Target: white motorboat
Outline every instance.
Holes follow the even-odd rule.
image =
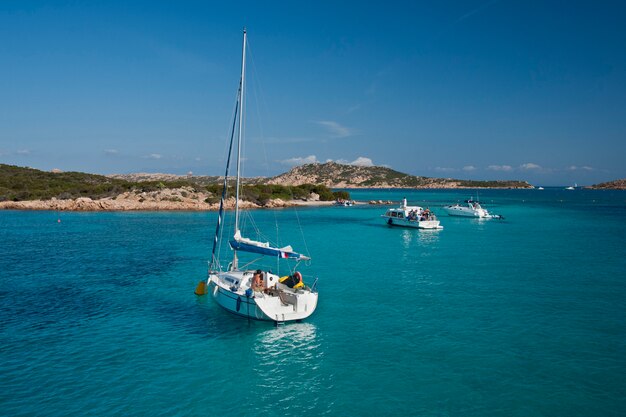
[[[541,187],[541,186],[536,189],[538,190],[544,190],[544,187]]]
[[[577,186],[576,182],[574,186],[569,186],[564,189],[566,190],[575,190]]]
[[[240,228],[239,196],[240,192],[240,170],[244,113],[245,69],[247,36],[244,28],[241,76],[238,90],[237,103],[231,134],[222,194],[218,216],[212,254],[207,279],[200,282],[196,289],[196,294],[203,295],[210,292],[215,301],[226,310],[234,314],[251,319],[280,323],[305,319],[315,311],[319,295],[315,289],[317,278],[311,287],[305,284],[302,274],[296,270],[300,262],[311,260],[308,256],[295,252],[291,246],[280,247],[269,242],[257,241],[243,237]],[[237,130],[237,168],[235,192],[234,237],[228,242],[233,252],[232,261],[223,269],[219,259],[219,250],[222,236],[221,227],[224,222],[224,205],[228,191],[229,169],[235,134]],[[296,262],[288,268],[289,273],[283,277],[256,263],[269,258],[278,267],[278,260],[284,259]],[[248,261],[240,268],[239,257],[254,253],[254,259]]]
[[[447,214],[451,216],[455,216],[477,218],[494,218],[503,219],[502,215],[496,215],[490,214],[487,210],[483,208],[479,202],[471,199],[465,201],[463,205],[458,203],[453,205],[444,206],[443,209]]]
[[[380,216],[385,220],[388,225],[393,226],[406,227],[422,229],[443,229],[439,221],[434,213],[428,209],[424,209],[419,206],[408,206],[406,198],[404,198],[401,207],[388,209],[386,213]]]

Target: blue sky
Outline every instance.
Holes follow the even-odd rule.
[[[621,2],[534,1],[350,2],[322,1],[311,2],[109,1],[1,1],[0,10],[0,162],[48,170],[56,168],[106,174],[140,172],[222,175],[240,65],[242,27],[247,26],[250,44],[248,111],[244,175],[274,175],[302,162],[335,160],[348,163],[384,165],[414,175],[476,179],[524,179],[540,185],[589,184],[626,177],[626,24],[626,6]]]

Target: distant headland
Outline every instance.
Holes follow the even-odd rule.
[[[218,210],[222,189],[223,177],[161,174],[131,174],[106,176],[86,173],[54,171],[48,172],[30,168],[0,164],[0,209],[67,210],[87,211],[110,210]],[[473,188],[534,188],[527,181],[481,181],[413,176],[380,166],[365,167],[328,162],[303,165],[277,176],[268,178],[264,177],[244,178],[240,204],[250,208],[279,207],[307,204],[330,204],[337,199],[350,199],[347,189],[370,188],[440,189]],[[234,197],[225,202],[226,209],[234,206]]]
[[[626,179],[619,179],[617,180],[611,181],[598,184],[595,184],[586,188],[595,189],[611,189],[626,190]]]
[[[301,165],[293,168],[289,171],[267,180],[269,184],[296,185],[308,183],[325,185],[330,188],[411,188],[415,189],[482,188],[534,188],[528,182],[515,180],[507,181],[488,181],[462,180],[450,178],[437,178],[411,175],[399,172],[389,168],[380,166],[359,166],[343,164],[332,162]]]

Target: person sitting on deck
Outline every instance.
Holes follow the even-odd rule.
[[[289,287],[294,289],[303,288],[304,284],[301,273],[299,272],[295,272],[293,273],[295,274],[286,276],[279,278],[279,282]]]
[[[255,291],[262,291],[264,287],[264,285],[263,274],[261,270],[257,270],[254,274],[253,276],[252,289]]]

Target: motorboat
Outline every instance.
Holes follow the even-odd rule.
[[[349,207],[355,205],[355,202],[352,200],[337,199],[333,204],[337,206]]]
[[[386,213],[381,216],[389,226],[405,227],[423,229],[443,229],[435,214],[428,208],[424,209],[419,206],[411,206],[407,205],[407,201],[404,197],[401,207],[388,209]]]
[[[478,218],[494,218],[503,219],[502,215],[497,215],[491,214],[485,209],[481,205],[479,201],[474,200],[470,199],[464,201],[464,204],[459,204],[459,203],[452,205],[444,206],[443,209],[448,215],[453,216],[465,217]]]

